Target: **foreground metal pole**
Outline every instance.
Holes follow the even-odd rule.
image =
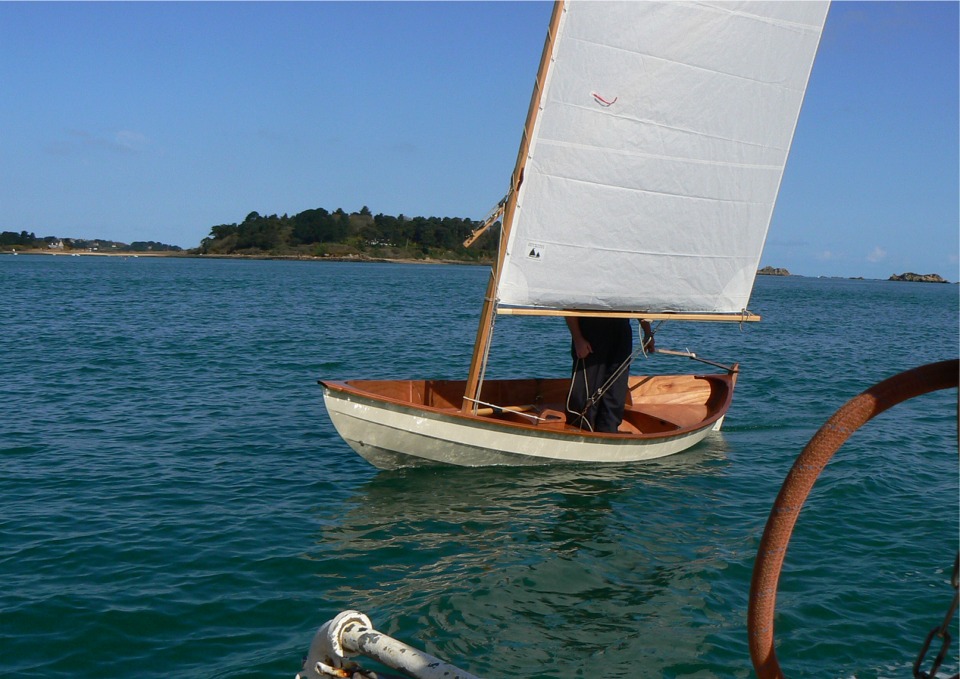
[[[356,611],[344,611],[321,627],[315,636],[302,672],[297,675],[298,679],[317,679],[325,677],[351,677],[352,671],[343,669],[348,667],[347,657],[361,654],[395,670],[402,672],[415,679],[479,679],[473,675],[433,656],[413,648],[374,629],[368,617]]]

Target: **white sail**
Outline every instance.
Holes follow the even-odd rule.
[[[828,2],[583,2],[567,2],[560,22],[532,136],[497,290],[498,305],[547,309],[583,309],[662,312],[738,313],[747,306],[828,6]]]

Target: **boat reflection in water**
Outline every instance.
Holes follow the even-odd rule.
[[[641,466],[614,465],[591,468],[583,465],[525,468],[521,475],[516,468],[417,468],[380,472],[342,505],[347,511],[326,523],[311,552],[322,581],[340,584],[326,589],[327,614],[349,609],[366,612],[381,632],[404,640],[481,676],[528,676],[531,666],[549,667],[557,658],[569,663],[570,676],[603,666],[614,676],[641,676],[619,663],[655,657],[657,667],[679,664],[705,653],[722,624],[710,623],[713,601],[737,594],[714,589],[732,559],[741,559],[716,539],[717,518],[711,515],[725,500],[702,493],[704,475],[724,476],[728,466],[722,434],[688,452]],[[748,572],[750,555],[744,550],[742,568]],[[682,493],[687,483],[699,492]]]

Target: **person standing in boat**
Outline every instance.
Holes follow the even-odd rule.
[[[571,385],[567,406],[567,423],[589,431],[614,433],[618,431],[623,415],[628,387],[629,369],[633,348],[631,321],[626,318],[569,316],[565,318],[572,338],[571,351],[573,362]],[[640,320],[644,335],[643,341],[647,351],[654,351],[653,337],[649,322]]]

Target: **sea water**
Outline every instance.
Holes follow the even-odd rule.
[[[488,269],[462,266],[109,257],[3,256],[0,261],[0,637],[0,677],[293,677],[317,627],[346,608],[365,612],[379,629],[483,677],[752,677],[745,624],[750,580],[759,540],[774,497],[798,453],[822,423],[855,394],[902,370],[958,356],[958,286],[760,276],[750,305],[761,324],[665,324],[658,329],[657,344],[742,368],[724,431],[688,452],[653,463],[609,467],[431,468],[378,472],[338,438],[323,407],[318,378],[465,377]],[[949,582],[958,547],[957,393],[952,389],[913,399],[881,415],[853,435],[825,469],[799,517],[780,582],[776,623],[777,655],[790,677],[907,677],[927,634],[943,621],[953,593]],[[497,323],[488,377],[568,375],[569,339],[562,319],[501,318]],[[633,373],[710,369],[686,359],[655,356],[635,361]],[[946,664],[955,673],[958,653],[952,648]]]

